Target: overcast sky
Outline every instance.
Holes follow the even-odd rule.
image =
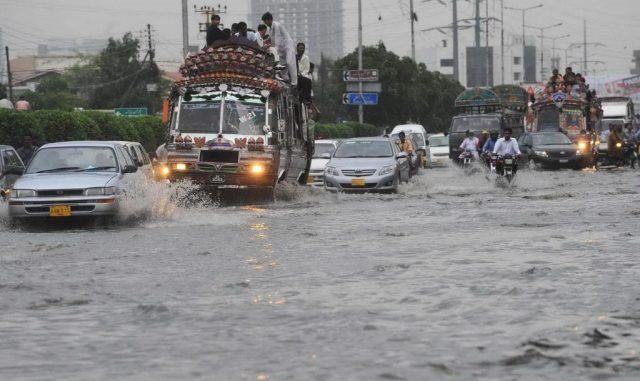
[[[159,60],[179,62],[181,47],[181,0],[0,0],[0,26],[3,30],[3,44],[10,46],[17,56],[34,52],[37,41],[48,38],[105,38],[111,36],[119,37],[126,31],[142,31],[148,22],[154,26]],[[528,11],[527,24],[545,26],[562,22],[563,26],[547,30],[544,35],[553,36],[571,34],[571,38],[557,40],[557,46],[563,48],[574,42],[582,42],[582,20],[587,19],[587,33],[589,42],[599,42],[606,46],[590,48],[589,60],[604,61],[605,65],[590,65],[603,73],[628,73],[631,67],[632,51],[640,48],[640,24],[638,20],[640,0],[504,0],[505,6],[522,7],[544,4],[543,8]],[[410,45],[408,0],[363,0],[364,14],[364,42],[369,45],[383,40],[388,48],[401,55],[410,55]],[[437,46],[445,36],[436,31],[424,32],[419,30],[451,23],[451,0],[442,0],[447,6],[435,1],[414,0],[419,20],[416,26],[416,49]],[[248,18],[249,0],[190,0],[190,6],[221,4],[228,6],[229,11],[223,18],[228,23]],[[351,51],[357,43],[357,0],[345,0],[345,51]],[[505,28],[508,33],[521,33],[521,13],[505,10]],[[459,18],[473,17],[472,3],[459,0]],[[500,18],[500,0],[488,0],[490,16]],[[500,31],[499,22],[489,28],[493,45],[498,46]],[[203,39],[197,33],[197,16],[191,12],[192,40]],[[461,32],[462,46],[472,42],[473,29]],[[582,50],[575,50],[570,53],[576,61],[582,59]],[[248,20],[249,26],[255,26],[258,20]],[[546,40],[545,47],[551,47],[551,42]],[[533,36],[540,33],[528,30]]]

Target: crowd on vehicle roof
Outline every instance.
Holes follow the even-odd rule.
[[[222,29],[221,18],[217,13],[212,16],[210,24],[207,28],[205,49],[211,47],[220,42],[231,40],[262,48],[272,55],[277,65],[280,77],[290,82],[292,86],[297,86],[301,101],[310,104],[312,100],[312,77],[314,66],[306,53],[306,45],[302,42],[298,42],[295,46],[292,37],[282,23],[274,20],[273,15],[267,11],[261,18],[262,23],[257,26],[257,31],[249,28],[247,23],[243,21],[231,24],[231,28]]]
[[[572,67],[566,67],[564,75],[560,74],[558,69],[553,69],[552,75],[546,84],[545,89],[545,93],[537,100],[540,101],[552,98],[553,94],[559,93],[563,93],[575,99],[579,99],[586,102],[590,102],[596,98],[596,94],[595,90],[590,90],[585,77],[580,73],[574,73]]]

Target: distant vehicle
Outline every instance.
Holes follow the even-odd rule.
[[[403,152],[388,138],[358,138],[342,141],[331,157],[325,169],[325,189],[332,191],[353,191],[357,192],[368,191],[379,191],[396,192],[400,182],[409,180],[410,170],[407,154]],[[325,153],[326,158],[330,156]]]
[[[526,133],[518,139],[518,143],[523,156],[521,160],[530,168],[543,167],[553,168],[566,167],[581,169],[589,166],[591,162],[590,154],[582,152],[566,135],[560,132],[534,132],[532,133]]]
[[[435,134],[429,136],[428,140],[427,151],[427,156],[426,156],[428,168],[433,168],[437,166],[446,166],[449,161],[449,137],[442,134]]]
[[[403,125],[399,125],[395,126],[391,133],[392,136],[398,134],[403,130],[407,135],[411,134],[415,134],[414,138],[418,140],[414,144],[414,148],[416,152],[421,152],[423,159],[421,163],[422,167],[426,167],[426,163],[424,159],[426,159],[426,151],[427,141],[428,135],[425,128],[421,125],[417,124],[407,124]]]
[[[25,168],[24,164],[14,148],[7,145],[0,145],[0,196],[4,198],[6,193],[12,188],[15,182],[23,173]]]
[[[634,123],[635,116],[633,103],[629,97],[601,97],[600,101],[602,109],[602,120],[603,122],[614,120],[618,121],[622,120],[625,127],[630,124]]]
[[[114,143],[121,144],[125,149],[131,156],[135,163],[139,168],[149,166],[151,165],[151,160],[147,152],[141,143],[137,142],[121,141],[115,141]]]
[[[307,184],[314,187],[324,187],[324,173],[326,165],[329,161],[329,157],[328,159],[325,154],[332,155],[338,144],[338,140],[316,140],[314,153],[311,164],[309,175],[307,179]]]
[[[93,216],[114,215],[118,212],[119,199],[122,193],[123,181],[127,175],[136,172],[138,168],[121,144],[112,142],[78,141],[47,144],[40,148],[31,160],[23,176],[16,181],[9,197],[9,214],[11,218]]]

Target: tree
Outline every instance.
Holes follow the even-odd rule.
[[[119,41],[110,37],[106,48],[89,64],[73,68],[69,73],[71,81],[76,89],[88,99],[88,107],[98,109],[111,109],[119,107],[147,107],[153,110],[159,109],[161,100],[161,92],[149,93],[146,88],[148,83],[160,83],[160,72],[155,62],[150,62],[148,52],[140,61],[140,42],[127,32]]]
[[[4,99],[8,97],[7,90],[7,88],[4,84],[0,83],[0,99]]]
[[[448,128],[453,112],[454,99],[464,89],[459,83],[448,78],[441,73],[428,71],[424,64],[417,64],[408,57],[400,57],[386,49],[382,42],[375,46],[363,47],[363,64],[365,68],[378,68],[382,89],[377,106],[365,106],[365,122],[381,126],[391,126],[408,122],[422,123],[430,132],[443,131]],[[322,61],[319,70],[319,80],[316,86],[316,96],[323,120],[332,122],[338,119],[357,120],[357,107],[341,105],[342,94],[345,90],[345,85],[342,79],[342,71],[357,68],[357,50],[333,63]],[[327,75],[322,71],[327,69]]]
[[[28,92],[23,95],[24,99],[28,100],[33,110],[46,109],[54,109],[70,111],[77,107],[83,107],[84,103],[82,99],[76,95],[71,89],[68,80],[62,76],[57,75],[45,79],[37,86],[35,92]]]

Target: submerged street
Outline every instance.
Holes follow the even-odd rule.
[[[465,177],[459,168],[425,171],[393,195],[338,195],[306,188],[279,189],[276,203],[253,206],[177,205],[167,199],[176,192],[161,184],[137,189],[145,195],[128,203],[129,226],[14,228],[8,224],[4,204],[0,259],[0,379],[44,380],[127,379],[309,380],[528,379],[637,379],[640,374],[640,291],[638,280],[638,250],[640,239],[639,175],[627,169],[605,171],[520,171],[514,189],[497,188],[481,174]]]

